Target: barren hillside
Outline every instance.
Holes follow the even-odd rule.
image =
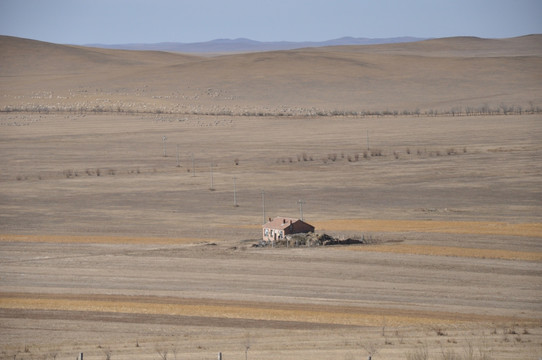
[[[504,106],[525,110],[542,106],[542,35],[532,35],[518,38],[495,40],[472,38],[448,38],[411,43],[368,46],[348,46],[203,57],[169,53],[111,50],[58,45],[8,37],[0,38],[1,109],[75,110],[233,114],[311,114],[382,112],[455,112],[481,108],[498,110]]]

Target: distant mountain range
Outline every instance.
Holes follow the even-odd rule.
[[[189,53],[231,53],[254,52],[297,49],[311,47],[337,46],[346,45],[368,45],[412,42],[426,40],[426,38],[406,37],[382,38],[365,38],[343,37],[342,38],[318,42],[290,42],[286,41],[272,42],[262,42],[244,38],[232,39],[218,39],[206,42],[188,43],[166,42],[146,44],[147,43],[119,44],[86,44],[83,46],[112,49],[135,50],[146,50],[176,52]]]

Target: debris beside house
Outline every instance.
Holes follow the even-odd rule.
[[[257,244],[254,244],[253,247],[307,247],[330,246],[352,245],[370,243],[370,241],[366,240],[364,236],[356,237],[350,237],[345,239],[341,238],[337,238],[325,233],[321,234],[315,233],[297,233],[299,234],[288,235],[281,239],[278,239],[273,242],[261,241]]]

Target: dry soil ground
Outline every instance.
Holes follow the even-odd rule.
[[[378,350],[373,359],[402,359],[426,349],[435,360],[454,353],[465,357],[470,351],[496,359],[536,359],[542,355],[542,284],[541,117],[536,115],[479,117],[283,118],[215,117],[174,115],[64,115],[6,114],[1,116],[0,265],[0,353],[4,357],[73,359],[81,351],[87,359],[104,359],[110,350],[114,359],[159,359],[158,351],[169,350],[169,358],[188,359],[212,359],[221,351],[226,359],[244,358],[246,341],[250,341],[249,359],[345,359],[366,357],[369,351]],[[304,217],[320,230],[340,235],[364,234],[376,244],[341,248],[260,249],[249,247],[259,236],[263,216],[262,189],[265,193],[265,216],[299,214],[298,200],[302,198]],[[234,206],[233,178],[238,206]],[[166,158],[162,136],[166,136]]]
[[[129,52],[56,45],[1,36],[0,44],[0,359],[74,359],[82,351],[85,359],[158,359],[167,350],[169,359],[215,359],[219,351],[228,359],[351,359],[420,359],[427,350],[431,359],[537,359],[542,357],[542,97],[542,36],[535,35],[512,39],[493,40],[458,38],[388,46],[344,47],[208,57],[151,52]],[[371,244],[338,248],[251,248],[261,233],[261,224],[268,216],[298,216],[302,199],[304,220],[336,236],[363,235]],[[482,113],[489,116],[450,116],[459,113]],[[370,116],[366,113],[401,114],[405,116]],[[439,116],[406,116],[417,112]],[[349,118],[330,114],[358,114]]]

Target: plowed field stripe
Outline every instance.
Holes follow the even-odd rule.
[[[158,244],[167,245],[182,244],[197,243],[217,241],[216,239],[194,238],[170,238],[148,237],[107,236],[81,236],[59,235],[29,235],[7,234],[0,234],[0,242],[39,242],[62,243],[88,243],[111,244]]]
[[[353,251],[361,251],[421,255],[446,256],[459,257],[495,259],[515,260],[534,261],[542,261],[542,252],[528,252],[514,251],[495,249],[488,249],[466,248],[438,246],[399,244],[391,245],[366,245],[360,246],[338,247],[336,248]]]
[[[384,320],[389,325],[400,325],[423,324],[427,325],[479,321],[511,321],[516,320],[509,317],[415,310],[363,307],[338,307],[319,305],[294,305],[290,308],[289,304],[281,304],[257,303],[245,304],[241,301],[222,302],[216,305],[205,299],[201,303],[196,299],[178,299],[178,303],[171,299],[164,301],[157,297],[156,302],[152,302],[152,297],[145,297],[140,301],[129,301],[130,297],[126,296],[114,296],[111,300],[107,300],[107,296],[97,296],[95,300],[87,295],[80,299],[75,296],[51,295],[37,296],[33,293],[26,296],[20,293],[14,294],[0,294],[0,309],[73,311],[134,314],[191,316],[234,319],[246,319],[264,321],[283,321],[341,325],[372,326],[380,326]]]
[[[334,220],[317,221],[312,223],[319,230],[374,232],[406,232],[470,234],[506,235],[511,236],[542,237],[542,223],[523,223],[487,222],[453,221],[406,220],[382,220],[360,219],[336,219]]]

